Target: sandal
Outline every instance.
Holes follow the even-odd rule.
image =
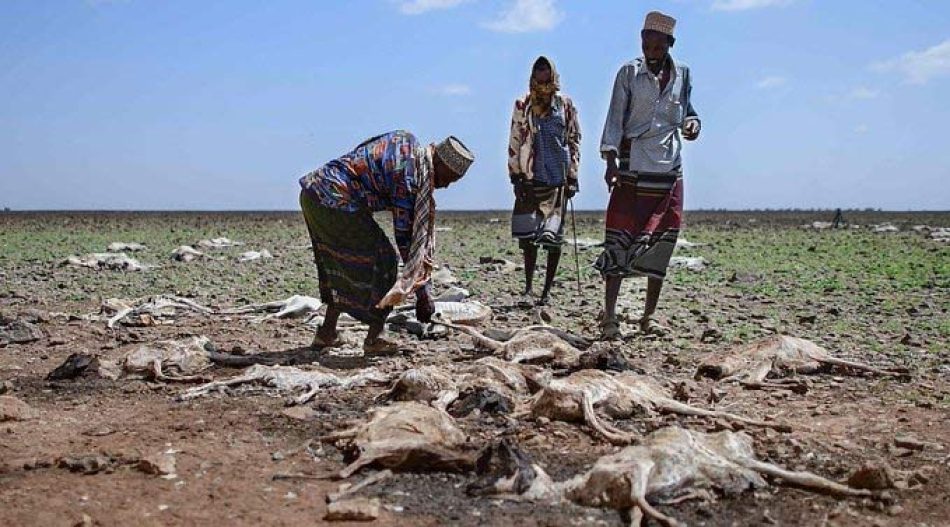
[[[622,340],[623,336],[620,329],[620,325],[616,317],[608,319],[603,319],[599,324],[601,330],[602,340],[611,341]]]
[[[661,324],[652,318],[645,317],[640,319],[639,324],[641,334],[646,335],[665,336],[670,333],[670,328]]]
[[[399,343],[383,337],[376,337],[372,342],[364,341],[363,347],[364,355],[389,355],[398,352],[399,348]]]
[[[318,349],[338,347],[344,344],[343,339],[337,334],[333,340],[329,342],[326,341],[320,336],[318,328],[318,332],[314,336],[313,340],[311,344],[311,348]]]

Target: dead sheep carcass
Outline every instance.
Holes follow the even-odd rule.
[[[646,515],[663,525],[676,526],[683,524],[655,509],[658,504],[673,504],[690,499],[701,498],[711,500],[717,495],[731,496],[768,486],[763,476],[772,477],[785,484],[829,495],[856,497],[874,497],[874,492],[849,487],[808,472],[788,471],[776,465],[758,460],[755,456],[751,438],[747,434],[728,431],[713,433],[698,432],[676,427],[666,427],[649,434],[640,444],[600,458],[589,471],[562,482],[554,482],[540,466],[531,463],[525,454],[509,444],[502,444],[500,448],[486,449],[486,456],[480,456],[475,467],[484,476],[468,489],[473,494],[502,494],[517,499],[549,502],[568,501],[584,506],[610,508],[629,511],[630,525],[639,526]],[[502,463],[493,463],[489,456],[499,457]]]
[[[760,421],[725,412],[698,408],[675,400],[651,378],[630,372],[612,374],[599,370],[580,370],[566,377],[552,380],[535,396],[530,409],[532,415],[556,420],[586,423],[605,439],[616,444],[629,444],[637,441],[640,436],[622,431],[600,420],[596,412],[600,411],[613,419],[624,419],[639,415],[651,416],[660,413],[673,413],[683,415],[720,418],[749,425],[773,428],[783,431],[789,431],[788,426],[778,423]]]
[[[833,357],[826,349],[806,339],[782,335],[776,335],[745,345],[740,345],[720,354],[715,354],[703,362],[697,369],[696,378],[707,377],[729,382],[738,382],[748,387],[757,388],[770,387],[785,388],[798,385],[804,386],[800,380],[783,378],[790,374],[813,374],[835,367],[866,372],[877,375],[894,376],[906,376],[908,372],[903,368],[881,369],[865,364]]]
[[[398,471],[459,471],[471,469],[474,459],[462,450],[467,441],[465,434],[455,424],[454,419],[443,410],[426,404],[415,402],[399,402],[391,405],[372,409],[366,422],[344,431],[334,433],[320,439],[326,442],[332,442],[341,447],[352,462],[338,473],[341,478],[346,478],[371,465]]]

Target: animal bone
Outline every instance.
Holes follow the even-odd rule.
[[[151,266],[146,266],[122,253],[94,253],[81,256],[71,256],[61,263],[61,265],[69,265],[82,267],[86,267],[92,269],[101,269],[136,272],[145,270]]]
[[[320,390],[335,387],[345,389],[373,384],[382,384],[388,382],[388,377],[374,368],[366,368],[348,376],[339,376],[326,370],[303,370],[289,366],[267,366],[258,364],[247,368],[241,375],[228,379],[211,382],[188,390],[179,396],[178,400],[187,400],[206,395],[215,390],[247,383],[260,383],[281,391],[295,392],[302,390],[307,391],[294,400],[294,404],[304,404],[313,398]]]
[[[555,483],[539,466],[530,464],[523,454],[507,456],[514,461],[514,474],[501,479],[493,487],[482,485],[491,492],[520,492],[520,499],[552,501],[568,500],[584,506],[605,507],[629,511],[632,525],[640,525],[645,514],[664,525],[675,526],[683,524],[653,508],[654,504],[679,502],[696,496],[713,497],[712,491],[726,495],[736,495],[750,489],[764,488],[767,484],[764,475],[780,479],[783,483],[824,494],[853,497],[875,497],[874,492],[849,487],[808,472],[793,472],[755,458],[751,437],[745,434],[726,431],[709,434],[676,427],[668,427],[656,431],[646,437],[641,445],[628,447],[619,452],[601,457],[590,470],[566,481]]]
[[[154,320],[174,316],[178,309],[187,310],[203,314],[210,314],[214,311],[204,306],[200,305],[189,299],[172,295],[158,295],[130,301],[118,299],[108,299],[104,301],[100,309],[107,313],[114,313],[107,323],[107,327],[111,329],[120,321],[129,317],[140,317],[147,316]]]
[[[165,340],[137,346],[123,356],[118,362],[120,372],[119,376],[134,376],[141,375],[148,379],[169,382],[199,382],[206,379],[197,374],[211,367],[210,352],[213,347],[209,338],[202,336],[195,336],[178,340]],[[108,372],[114,368],[110,361],[100,360],[100,372],[103,376],[112,377]],[[176,374],[165,374],[172,369]]]
[[[374,465],[393,470],[414,471],[440,470],[447,471],[465,470],[472,466],[474,460],[457,450],[466,443],[466,436],[455,424],[453,418],[441,409],[417,402],[399,402],[391,405],[372,409],[367,422],[350,429],[323,437],[322,441],[343,443],[344,448],[355,453],[355,459],[338,474],[342,478],[347,478],[367,466]]]
[[[491,308],[478,302],[473,302],[434,301],[436,318],[444,319],[448,322],[472,326],[481,324],[490,320],[492,313]],[[410,311],[414,308],[411,306],[402,306],[396,309],[391,318],[399,317],[402,314]]]
[[[257,251],[248,251],[241,254],[238,258],[238,262],[247,262],[262,259],[269,259],[274,257],[268,250],[265,249],[259,252]]]
[[[113,242],[107,247],[107,251],[111,253],[116,253],[128,251],[129,252],[134,252],[141,251],[147,249],[146,245],[135,243]]]
[[[582,353],[574,344],[590,346],[587,341],[562,330],[548,326],[530,326],[516,330],[509,340],[502,342],[488,337],[472,328],[446,322],[439,322],[471,336],[477,345],[503,357],[507,360],[517,363],[542,360],[563,368],[569,368],[578,362]]]
[[[825,367],[838,366],[867,372],[879,375],[898,376],[907,375],[907,370],[897,368],[884,370],[865,364],[832,357],[827,350],[808,340],[782,335],[766,338],[750,344],[736,347],[719,356],[708,359],[697,368],[696,379],[704,376],[725,381],[739,382],[748,387],[785,387],[781,380],[766,381],[768,374],[783,375],[788,372],[799,374],[811,374],[819,372]]]
[[[270,312],[267,315],[254,319],[254,322],[261,322],[272,319],[279,318],[301,318],[312,314],[319,310],[323,304],[319,299],[312,297],[300,295],[294,295],[284,300],[255,304],[224,310],[220,312],[223,314],[243,314],[265,312]]]
[[[721,418],[754,426],[767,427],[789,432],[787,425],[755,420],[726,412],[702,409],[675,400],[649,377],[628,372],[613,375],[600,370],[580,370],[567,377],[551,380],[537,395],[532,403],[531,412],[534,416],[566,421],[584,422],[613,444],[629,444],[637,441],[640,437],[617,429],[600,421],[594,409],[599,409],[613,419],[629,418],[640,413],[652,415],[658,412],[685,415]]]
[[[197,245],[204,248],[214,249],[225,248],[244,245],[244,242],[234,241],[224,237],[220,237],[218,238],[206,239],[198,242]]]

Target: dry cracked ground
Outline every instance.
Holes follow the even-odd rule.
[[[319,438],[365,423],[371,410],[393,404],[380,397],[390,388],[384,381],[320,385],[303,405],[293,393],[259,383],[216,389],[201,397],[181,399],[190,387],[157,376],[150,361],[115,375],[129,352],[165,340],[207,337],[210,349],[233,362],[201,363],[194,369],[202,380],[231,379],[254,359],[334,374],[336,381],[365,370],[391,381],[411,367],[458,373],[488,353],[467,335],[453,330],[422,340],[401,329],[399,354],[368,358],[346,350],[320,353],[307,349],[314,329],[301,318],[259,319],[222,310],[301,295],[317,296],[316,274],[304,226],[299,214],[5,214],[0,224],[0,525],[301,525],[362,516],[377,525],[625,525],[632,519],[624,508],[471,492],[473,482],[485,479],[466,463],[438,463],[431,452],[394,465],[391,476],[372,465],[343,481],[334,478],[354,457],[346,442],[326,442]],[[622,342],[593,346],[611,360],[587,364],[645,375],[679,402],[788,426],[784,431],[745,425],[727,419],[648,412],[599,416],[610,429],[635,442],[673,425],[697,432],[733,431],[750,440],[756,458],[793,470],[873,488],[874,497],[833,497],[790,487],[774,474],[753,491],[697,493],[680,500],[652,500],[658,512],[687,525],[950,526],[950,248],[938,233],[950,225],[950,214],[852,213],[846,229],[825,229],[828,213],[687,213],[684,237],[698,246],[678,249],[679,256],[705,259],[703,270],[672,269],[661,302],[661,316],[671,332],[661,337],[638,335],[634,323],[643,300],[643,281],[627,280],[621,301],[626,337]],[[522,272],[503,261],[519,261],[504,213],[441,214],[437,259],[475,300],[493,308],[492,321],[481,325],[493,335],[541,322],[593,340],[602,285],[590,267],[598,249],[581,247],[579,285],[572,251],[566,251],[550,307],[535,308],[518,295]],[[450,419],[460,434],[450,450],[464,461],[504,443],[559,482],[578,475],[621,449],[585,424],[533,415],[530,395],[505,403],[461,398],[482,408]],[[777,334],[809,339],[837,357],[909,373],[883,377],[846,368],[786,376],[787,386],[751,386],[695,376],[698,366],[728,350]],[[60,265],[67,257],[106,252],[111,242],[139,243],[146,247],[113,247],[148,267],[142,272]],[[207,308],[165,307],[153,312],[133,312],[107,327],[123,301],[169,294]],[[587,212],[578,216],[579,237],[596,240],[602,236],[601,215]],[[570,365],[543,363],[530,371],[556,380],[569,374]],[[48,375],[75,353],[78,369],[51,380]],[[185,263],[171,258],[183,245],[201,253]],[[333,495],[366,478],[379,478],[343,497]],[[238,246],[197,241],[223,237],[244,243]],[[359,326],[346,330],[352,345],[361,341]],[[167,359],[163,375],[183,374]],[[872,478],[851,478],[864,466]],[[340,502],[357,510],[339,512]]]

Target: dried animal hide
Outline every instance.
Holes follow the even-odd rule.
[[[294,295],[284,300],[255,304],[220,311],[224,314],[244,314],[266,312],[270,313],[252,320],[257,323],[278,318],[299,318],[311,316],[322,308],[323,304],[318,298],[301,295]]]

